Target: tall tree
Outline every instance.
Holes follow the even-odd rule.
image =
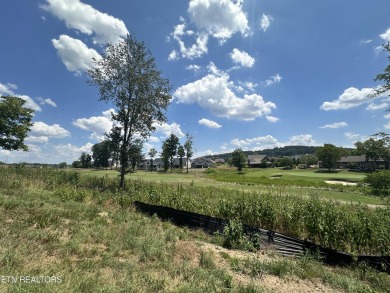
[[[169,162],[171,171],[172,174],[173,162],[174,158],[177,154],[177,150],[179,145],[179,139],[175,134],[171,134],[169,138],[167,138],[163,145],[163,154],[169,158]]]
[[[28,108],[24,108],[25,100],[17,97],[9,96],[0,96],[0,147],[6,150],[21,150],[28,151],[28,147],[24,144],[24,140],[27,136],[27,134],[33,124],[31,122],[33,115],[34,111]]]
[[[375,89],[375,93],[371,96],[376,97],[387,93],[390,97],[390,64],[384,69],[384,72],[377,75],[374,81],[380,81],[384,82],[384,84]],[[388,59],[390,63],[390,43],[389,41],[387,44],[383,45],[383,49],[389,53]],[[390,109],[387,109],[388,112]]]
[[[114,162],[117,169],[120,159],[120,152],[121,146],[120,148],[121,142],[121,128],[116,126],[114,126],[107,135],[107,132],[105,135],[108,142],[109,149],[111,160],[111,169],[114,164]]]
[[[190,159],[193,155],[193,136],[188,133],[186,135],[186,140],[184,144],[185,154],[186,157],[187,173],[189,172],[189,161]]]
[[[101,59],[94,60],[95,66],[88,71],[90,84],[99,87],[100,100],[107,102],[112,102],[116,109],[116,113],[112,115],[112,119],[116,122],[120,131],[120,152],[119,156],[120,164],[120,187],[124,188],[124,178],[129,162],[129,149],[134,139],[134,134],[137,133],[143,138],[147,138],[154,129],[153,122],[163,123],[167,121],[166,111],[171,99],[170,93],[171,86],[169,81],[161,77],[161,73],[156,67],[155,61],[149,50],[147,50],[143,42],[138,41],[133,35],[127,35],[126,38],[115,44],[108,45]]]
[[[181,170],[183,167],[183,157],[185,157],[185,150],[183,146],[181,145],[178,146],[177,154],[179,158],[179,166]]]
[[[157,150],[155,148],[151,148],[148,153],[148,154],[150,158],[150,171],[153,171],[153,160],[154,158],[157,154]]]
[[[324,144],[324,146],[317,149],[317,153],[316,154],[318,158],[319,161],[322,161],[323,166],[327,168],[328,168],[329,173],[331,168],[335,168],[337,165],[338,160],[342,157],[343,153],[342,149],[332,144]]]
[[[81,163],[81,167],[84,168],[90,168],[92,165],[92,158],[88,153],[84,152],[83,151],[79,159],[79,160]]]
[[[242,173],[243,167],[244,169],[247,165],[248,161],[247,157],[241,149],[236,149],[232,154],[232,165],[236,167],[238,172]]]

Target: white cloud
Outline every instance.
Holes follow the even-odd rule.
[[[99,11],[87,4],[83,3],[78,0],[69,0],[65,1],[61,0],[46,0],[46,4],[42,5],[41,7],[52,14],[56,17],[65,22],[68,28],[71,28],[88,35],[93,36],[94,43],[100,44],[115,43],[122,37],[127,35],[128,31],[123,21],[107,14]]]
[[[335,110],[348,109],[359,106],[365,103],[371,102],[374,99],[370,95],[375,93],[374,89],[370,88],[363,88],[360,90],[353,87],[350,87],[343,92],[339,97],[339,98],[333,101],[329,102],[324,102],[320,108],[326,111],[331,110]]]
[[[255,94],[245,94],[243,98],[237,96],[232,89],[236,88],[236,86],[229,78],[228,74],[217,69],[213,63],[209,67],[210,73],[201,79],[191,83],[189,83],[178,88],[173,95],[178,103],[197,103],[202,107],[209,110],[213,114],[219,117],[241,120],[253,120],[259,117],[271,115],[272,109],[276,108],[275,104],[271,102],[265,102],[262,96]]]
[[[64,64],[69,71],[73,72],[77,75],[80,75],[82,71],[88,70],[90,68],[94,65],[93,59],[100,59],[101,57],[99,53],[95,50],[87,47],[83,42],[77,39],[72,38],[66,35],[61,35],[58,40],[56,39],[52,39],[52,45],[57,49],[57,54],[61,59]]]
[[[231,59],[232,59],[234,63],[239,64],[242,66],[247,67],[251,67],[254,65],[255,61],[256,60],[247,53],[248,52],[238,50],[237,48],[234,48],[232,52],[230,53]]]
[[[271,85],[280,83],[283,78],[278,74],[274,74],[276,75],[272,76],[264,82],[265,86],[269,86]]]
[[[21,95],[15,94],[13,90],[18,88],[17,87],[17,86],[13,84],[9,83],[5,84],[0,83],[0,97],[4,95],[5,96],[13,96],[18,97],[26,101],[24,107],[29,108],[35,111],[42,111],[41,107],[36,103],[33,99],[26,95]]]
[[[181,138],[185,136],[180,127],[180,125],[174,122],[170,124],[164,123],[161,124],[157,122],[155,122],[151,125],[156,128],[155,132],[164,134],[165,137],[169,137],[171,134],[175,134],[178,138]]]
[[[72,122],[73,125],[81,129],[92,132],[91,136],[90,134],[90,139],[93,139],[98,141],[103,139],[104,138],[104,134],[109,132],[112,129],[113,123],[111,119],[111,113],[115,111],[113,109],[109,109],[109,110],[102,112],[103,116],[94,116],[87,118],[80,118],[75,121]]]
[[[270,116],[266,116],[266,119],[270,122],[276,123],[275,122],[279,121],[279,118],[278,117]]]
[[[367,106],[366,110],[372,111],[381,110],[389,107],[389,104],[388,103],[374,104],[376,103],[371,103]]]
[[[385,33],[381,34],[380,37],[387,42],[390,42],[390,28],[388,28]]]
[[[202,119],[198,121],[198,123],[205,126],[210,128],[214,128],[217,129],[222,127],[222,125],[220,125],[216,122],[205,118],[202,118]]]
[[[179,59],[178,52],[176,50],[172,50],[168,57],[169,62],[170,61],[173,60],[177,60]]]
[[[25,140],[25,142],[32,143],[47,143],[49,139],[47,136],[28,136]]]
[[[234,34],[239,32],[243,35],[247,34],[249,29],[247,17],[242,8],[242,0],[235,1],[227,0],[191,0],[189,4],[188,13],[191,21],[194,23],[198,30],[207,32],[210,35],[218,39],[222,42],[229,38]]]
[[[55,146],[55,149],[56,155],[61,161],[65,161],[69,162],[77,160],[81,155],[82,151],[91,154],[92,152],[91,150],[93,145],[92,143],[88,143],[80,147],[70,144],[63,144]]]
[[[348,140],[356,140],[362,135],[358,134],[351,132],[345,132],[344,135]]]
[[[234,147],[228,148],[227,144],[222,145],[221,148],[222,150],[227,151],[236,148],[240,148],[244,150],[258,150],[269,149],[283,146],[283,144],[279,142],[278,141],[277,139],[270,135],[265,135],[267,136],[262,136],[258,137],[243,139],[237,139],[237,138],[230,141],[230,145]]]
[[[192,64],[190,66],[189,64],[186,68],[186,70],[193,71],[195,73],[196,73],[200,72],[201,68],[201,66]]]
[[[349,125],[345,122],[336,122],[334,123],[325,125],[320,127],[320,128],[324,129],[328,128],[335,129],[345,127],[346,127]]]
[[[186,58],[191,59],[198,58],[207,53],[208,51],[207,47],[208,39],[208,35],[205,33],[195,33],[190,30],[186,30],[186,25],[183,18],[181,18],[182,23],[174,27],[174,32],[170,34],[177,42],[179,46],[180,53],[182,58]],[[193,46],[187,47],[185,44],[183,40],[182,41],[183,36],[193,36],[195,39],[195,43],[191,45]],[[168,58],[170,60],[175,60],[179,59],[179,52],[173,50],[170,54]]]
[[[37,137],[47,137],[60,138],[64,138],[70,136],[70,135],[69,131],[68,131],[57,124],[49,125],[43,122],[39,121],[38,122],[34,122],[33,126],[31,127],[29,135],[31,135],[33,140]],[[44,140],[46,139],[41,139]]]
[[[266,32],[270,25],[273,20],[273,17],[272,16],[263,14],[261,18],[260,23],[261,29],[265,32]]]
[[[39,101],[41,105],[43,105],[47,104],[53,107],[57,107],[56,103],[49,98],[45,99],[44,99],[40,97],[36,97],[35,99]]]
[[[291,137],[286,145],[298,145],[313,146],[317,144],[315,140],[313,138],[311,134],[305,134],[301,135],[296,135]]]

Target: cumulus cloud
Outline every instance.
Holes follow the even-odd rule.
[[[270,25],[273,20],[273,17],[272,16],[263,14],[260,21],[260,26],[263,31],[266,32]]]
[[[111,113],[115,113],[113,109],[109,109],[109,110],[102,112],[102,116],[94,116],[87,118],[80,118],[75,121],[72,122],[73,125],[83,130],[89,131],[93,133],[88,138],[93,139],[98,141],[103,139],[104,138],[104,134],[109,132],[112,129],[113,123],[111,119]]]
[[[238,97],[233,90],[237,86],[230,79],[228,74],[217,69],[213,63],[209,67],[210,73],[201,79],[191,83],[189,83],[178,88],[173,95],[178,103],[197,103],[202,107],[209,110],[210,112],[218,117],[222,117],[240,120],[253,120],[259,117],[271,115],[272,110],[276,108],[275,104],[271,102],[265,102],[262,96],[255,94],[250,95],[246,94],[242,97]]]
[[[239,31],[243,36],[247,34],[249,29],[247,17],[242,8],[242,1],[220,0],[191,0],[189,4],[188,13],[191,21],[194,23],[198,30],[204,31],[215,38],[219,39],[222,42],[230,37]]]
[[[255,61],[256,60],[247,53],[248,52],[238,50],[237,48],[234,48],[232,52],[231,51],[230,56],[234,63],[239,64],[244,67],[251,67],[254,65]]]
[[[345,127],[346,127],[349,125],[345,122],[337,122],[330,124],[326,124],[326,125],[319,127],[323,129],[329,128],[334,129]]]
[[[155,122],[151,125],[156,128],[155,132],[160,133],[162,133],[165,137],[169,137],[171,134],[175,134],[178,138],[181,138],[185,136],[180,127],[180,125],[174,122],[170,124],[166,123],[163,123],[161,124],[157,122]]]
[[[390,42],[390,28],[388,28],[384,33],[380,35],[381,38],[387,42]]]
[[[223,126],[214,121],[204,118],[202,118],[202,119],[198,121],[198,123],[205,126],[210,128],[214,128],[217,129],[222,127]]]
[[[183,18],[181,18],[182,23],[176,26],[173,33],[171,33],[171,37],[178,43],[179,47],[179,52],[173,50],[170,54],[168,58],[170,60],[177,60],[181,57],[191,59],[198,58],[207,53],[208,51],[207,47],[208,39],[208,34],[200,32],[195,34],[192,30],[186,30],[186,24]],[[183,38],[185,36],[191,36],[195,39],[195,43],[190,46],[188,46],[184,43]]]
[[[373,102],[371,95],[375,93],[375,90],[371,88],[363,88],[360,90],[354,87],[350,87],[343,92],[337,99],[330,102],[325,102],[321,105],[321,109],[326,111],[331,110],[339,110],[344,109],[342,110],[348,109],[359,106],[365,103]]]
[[[190,0],[187,12],[193,29],[189,29],[184,17],[180,17],[180,23],[175,27],[168,40],[173,39],[179,44],[179,51],[173,50],[168,57],[169,60],[175,60],[179,59],[179,53],[181,58],[185,58],[192,59],[201,57],[208,52],[207,48],[209,37],[214,37],[222,44],[236,33],[240,33],[244,36],[248,35],[249,29],[247,17],[242,8],[242,1],[222,0]],[[193,45],[186,45],[183,40],[185,37],[194,39]]]
[[[26,95],[21,95],[15,94],[15,92],[13,90],[17,89],[17,86],[13,84],[9,83],[5,84],[0,83],[0,97],[3,96],[15,96],[20,98],[26,101],[24,107],[29,108],[35,111],[42,111],[41,107],[36,103],[33,99]]]
[[[73,38],[66,35],[61,35],[58,40],[56,39],[52,39],[52,43],[56,50],[58,55],[68,70],[75,73],[76,75],[80,75],[84,71],[90,69],[94,64],[92,59],[100,59],[101,57],[99,53],[95,50],[87,47],[82,41]]]
[[[82,152],[91,153],[92,148],[93,144],[88,142],[88,143],[82,146],[77,146],[70,144],[61,144],[54,147],[55,148],[55,152],[57,157],[61,158],[62,161],[66,161],[69,162],[77,160],[81,155]]]
[[[104,45],[107,43],[115,43],[122,37],[127,35],[128,31],[123,21],[107,14],[97,10],[90,5],[83,3],[78,0],[69,0],[65,1],[61,0],[46,0],[45,4],[40,6],[45,10],[64,22],[68,28],[74,29],[82,33],[92,36],[94,43]]]
[[[39,121],[38,122],[34,122],[34,123],[30,130],[30,135],[34,137],[47,137],[60,138],[64,138],[70,136],[70,132],[63,128],[58,124],[49,125],[43,122]]]
[[[189,65],[186,67],[186,70],[193,71],[195,73],[199,73],[201,69],[201,66],[193,64]]]
[[[311,134],[305,134],[301,135],[296,135],[291,137],[286,145],[298,145],[313,146],[317,144],[315,140],[313,138]]]
[[[283,78],[278,74],[274,74],[276,75],[272,76],[264,82],[265,87],[266,86],[270,86],[271,85],[280,83]]]

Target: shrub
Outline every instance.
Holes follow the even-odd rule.
[[[367,174],[363,181],[368,184],[371,189],[371,194],[379,196],[389,196],[390,194],[390,170],[381,170],[370,174]]]

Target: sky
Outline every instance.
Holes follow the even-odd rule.
[[[315,146],[329,143],[345,147],[353,147],[354,143],[380,131],[390,132],[390,97],[386,95],[374,98],[369,96],[381,83],[373,80],[390,63],[381,45],[390,41],[390,1],[292,0],[167,0],[161,1],[93,0],[3,0],[0,5],[2,13],[0,20],[0,95],[18,96],[26,100],[26,106],[35,110],[32,127],[25,142],[30,152],[0,150],[0,160],[9,163],[26,162],[47,163],[72,162],[78,159],[83,151],[90,153],[92,145],[101,141],[112,126],[110,112],[116,109],[111,105],[99,100],[98,88],[88,85],[86,71],[93,66],[93,58],[100,59],[107,43],[114,44],[131,33],[149,49],[164,77],[169,79],[172,85],[172,100],[167,112],[168,122],[161,125],[156,124],[156,130],[144,145],[144,153],[153,147],[160,152],[162,143],[172,132],[184,143],[186,133],[191,133],[194,141],[195,157],[229,152],[237,148],[245,150],[259,150],[290,145],[306,145]]]

